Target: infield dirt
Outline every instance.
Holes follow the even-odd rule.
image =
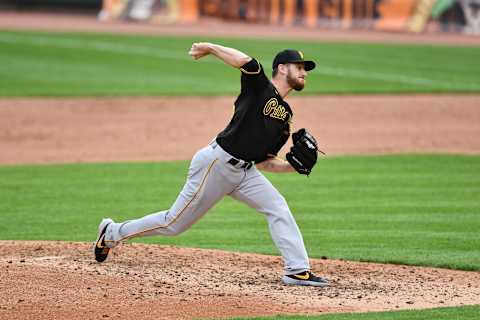
[[[312,268],[331,280],[331,286],[324,288],[285,286],[280,281],[282,265],[280,257],[199,249],[190,249],[156,245],[130,244],[122,246],[103,265],[93,261],[90,245],[82,243],[32,242],[2,241],[0,245],[0,281],[2,288],[0,299],[0,318],[5,319],[170,319],[221,318],[236,316],[252,316],[286,314],[317,314],[329,312],[355,312],[426,308],[442,306],[454,306],[478,303],[480,292],[480,273],[417,267],[312,259]]]
[[[53,163],[189,160],[199,148],[208,144],[228,122],[232,114],[233,97],[188,97],[126,98],[47,98],[43,99],[21,98],[0,99],[0,164],[30,164]],[[445,153],[480,154],[480,96],[472,95],[367,96],[353,96],[292,97],[288,99],[294,110],[293,129],[307,128],[318,138],[321,148],[329,155],[352,154],[421,153]]]

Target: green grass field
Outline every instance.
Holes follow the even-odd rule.
[[[306,319],[317,320],[461,320],[476,320],[480,318],[480,306],[466,306],[468,307],[448,308],[441,308],[425,310],[390,312],[366,313],[344,314],[331,314],[316,316],[283,316],[255,318],[248,318],[250,320],[267,320],[271,319],[290,320],[302,320]],[[246,318],[234,318],[235,320],[246,319]]]
[[[459,47],[435,45],[404,45],[348,43],[311,43],[307,42],[179,37],[130,36],[124,35],[0,31],[0,97],[29,96],[123,96],[167,95],[232,95],[238,93],[239,83],[237,71],[212,58],[195,62],[186,54],[192,42],[201,40],[236,47],[260,59],[268,74],[274,53],[285,48],[297,48],[318,62],[318,67],[310,74],[308,88],[301,94],[428,93],[480,93],[480,47]],[[296,174],[267,175],[286,197],[299,223],[311,256],[430,266],[480,271],[480,156],[448,155],[391,155],[375,156],[328,157],[321,160],[310,179]],[[175,198],[185,179],[188,162],[166,162],[162,163],[49,165],[43,166],[0,166],[0,239],[93,241],[99,220],[105,215],[119,220],[129,219],[167,208]],[[227,198],[220,203],[189,231],[178,237],[168,238],[159,237],[136,239],[143,242],[272,254],[278,254],[270,238],[264,218],[245,206]],[[326,315],[311,317],[275,317],[280,319],[361,320],[479,319],[480,306],[380,313]]]
[[[437,266],[468,270],[480,270],[480,240],[477,233],[480,228],[480,156],[414,156],[393,156],[324,158],[309,179],[297,174],[269,175],[270,179],[285,196],[297,219],[312,257],[324,256],[354,260]],[[2,239],[35,239],[93,241],[99,220],[106,215],[119,220],[130,219],[169,208],[183,184],[187,169],[187,162],[142,164],[99,164],[26,167],[22,166],[0,167],[0,234]],[[140,239],[146,242],[274,254],[278,254],[270,238],[265,220],[259,213],[229,198],[220,203],[189,231],[178,237],[157,237]]]
[[[338,93],[342,94],[363,93],[391,93],[462,92],[471,93],[480,91],[480,65],[478,61],[480,47],[454,47],[435,45],[397,45],[350,43],[313,43],[296,41],[280,41],[233,39],[209,39],[186,37],[166,37],[65,33],[0,32],[0,96],[106,96],[129,95],[212,95],[237,94],[239,86],[238,72],[209,56],[201,62],[194,62],[187,53],[192,42],[202,40],[216,41],[224,45],[236,47],[260,59],[269,74],[272,60],[277,51],[291,47],[303,50],[307,57],[318,61],[318,66],[309,77],[310,84],[303,94]]]

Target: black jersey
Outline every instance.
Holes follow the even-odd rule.
[[[216,138],[217,143],[226,151],[236,158],[246,161],[253,161],[258,163],[277,155],[279,151],[286,142],[290,134],[290,126],[293,114],[290,107],[282,98],[265,74],[263,68],[255,58],[241,67],[241,93],[236,99],[233,117],[228,125]]]

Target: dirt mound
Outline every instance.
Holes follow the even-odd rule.
[[[281,258],[266,255],[235,253],[216,250],[192,249],[156,245],[134,244],[122,245],[102,265],[93,260],[90,243],[0,241],[0,319],[22,318],[49,319],[95,319],[104,318],[127,319],[191,319],[200,317],[217,318],[235,316],[249,316],[290,314],[410,309],[476,304],[480,295],[480,273],[428,268],[312,259],[312,269],[330,279],[332,286],[325,288],[295,287],[283,285],[280,281],[282,267]]]

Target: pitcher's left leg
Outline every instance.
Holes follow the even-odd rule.
[[[285,274],[296,274],[310,269],[308,255],[300,231],[284,197],[279,192],[255,167],[248,171],[247,175],[240,185],[231,195],[235,199],[245,203],[260,212],[266,215],[272,239],[281,253],[284,261]]]

